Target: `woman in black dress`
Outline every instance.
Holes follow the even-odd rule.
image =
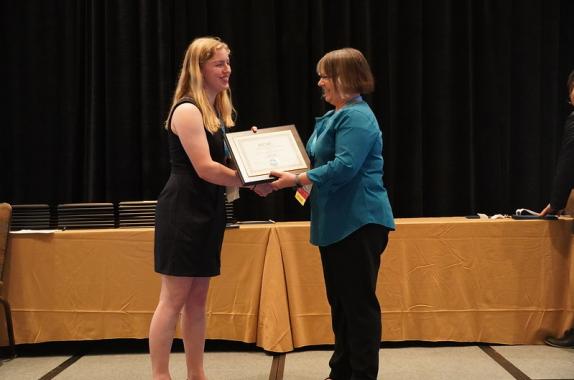
[[[159,197],[156,210],[155,247],[155,271],[161,274],[162,280],[159,302],[151,322],[149,340],[153,376],[154,380],[169,379],[169,356],[177,322],[181,314],[181,327],[186,355],[187,379],[204,380],[203,357],[205,334],[205,306],[210,277],[220,274],[220,254],[225,226],[224,195],[224,186],[240,186],[241,182],[236,171],[224,166],[225,156],[223,137],[223,128],[234,126],[234,109],[230,98],[229,80],[231,72],[228,46],[218,38],[204,37],[193,40],[186,52],[169,116],[166,122],[171,166],[171,174]],[[268,185],[260,185],[254,190],[260,195],[265,195],[272,190]]]

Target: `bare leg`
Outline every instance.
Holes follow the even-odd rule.
[[[188,380],[207,380],[204,370],[203,363],[206,329],[206,301],[209,285],[210,277],[195,277],[190,292],[183,309],[182,319],[182,333],[185,349]]]
[[[153,380],[170,380],[169,367],[169,358],[176,326],[180,312],[188,297],[193,282],[193,278],[189,277],[178,277],[162,275],[162,283],[159,301],[151,322],[149,336],[149,343]]]

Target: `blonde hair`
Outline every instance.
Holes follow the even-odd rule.
[[[216,37],[202,37],[193,40],[191,44],[187,48],[180,73],[178,83],[174,95],[171,107],[172,112],[177,102],[184,97],[191,97],[201,112],[204,125],[206,129],[212,133],[216,132],[221,128],[220,118],[226,127],[234,127],[235,110],[232,104],[231,97],[231,92],[229,88],[217,94],[213,105],[211,104],[203,87],[203,76],[200,68],[210,59],[214,56],[217,50],[224,49],[231,53],[228,45]],[[164,128],[169,129],[169,116]]]
[[[344,48],[326,53],[319,61],[316,68],[318,74],[331,78],[335,89],[343,98],[353,93],[366,94],[373,92],[374,88],[374,79],[367,60],[359,50],[351,48]]]

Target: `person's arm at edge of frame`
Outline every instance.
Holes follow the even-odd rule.
[[[540,216],[544,216],[548,214],[555,214],[559,215],[563,213],[571,190],[574,184],[574,175],[570,173],[570,179],[568,175],[574,166],[574,111],[569,116],[566,122],[566,127],[564,131],[564,136],[556,168],[556,173],[553,182],[551,202],[540,212]]]

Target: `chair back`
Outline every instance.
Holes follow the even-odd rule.
[[[4,267],[6,256],[7,246],[10,227],[11,218],[12,212],[12,208],[10,204],[6,203],[0,203],[0,294],[2,289],[3,281]]]

